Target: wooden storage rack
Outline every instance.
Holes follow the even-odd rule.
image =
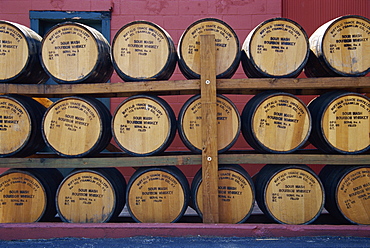
[[[62,97],[79,94],[86,94],[95,97],[109,98],[114,97],[126,97],[142,93],[149,93],[159,95],[184,95],[201,93],[202,99],[202,124],[203,150],[202,155],[187,153],[177,153],[167,152],[163,155],[144,157],[130,157],[122,153],[114,153],[88,158],[63,158],[48,154],[40,154],[25,158],[0,158],[0,167],[5,168],[83,168],[106,167],[129,167],[174,165],[175,166],[202,164],[203,172],[203,180],[205,184],[203,195],[203,223],[218,223],[218,213],[217,170],[218,164],[267,164],[271,163],[278,164],[316,164],[357,165],[370,164],[370,153],[356,155],[322,154],[317,151],[301,151],[290,154],[259,154],[254,151],[232,152],[217,155],[216,101],[216,93],[221,94],[247,94],[252,95],[267,90],[279,90],[298,95],[318,95],[328,91],[341,89],[361,93],[370,93],[370,77],[342,78],[306,78],[298,79],[284,78],[278,79],[274,78],[238,79],[216,79],[215,68],[215,56],[214,35],[201,36],[201,55],[202,71],[200,80],[179,80],[171,81],[137,82],[91,84],[36,85],[16,84],[0,84],[0,94],[19,94],[34,97]]]

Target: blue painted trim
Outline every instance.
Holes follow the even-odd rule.
[[[111,12],[107,11],[95,12],[69,11],[67,12],[63,11],[29,11],[30,21],[30,25],[31,29],[39,33],[40,27],[40,21],[45,20],[45,21],[50,20],[90,20],[101,21],[102,27],[102,33],[105,38],[110,42],[110,37],[111,33],[110,30]]]
[[[76,19],[76,18],[92,20],[98,20],[111,19],[111,12],[107,11],[91,12],[75,11],[71,11],[65,12],[67,11],[30,11],[30,19],[45,19],[49,20],[62,19]]]

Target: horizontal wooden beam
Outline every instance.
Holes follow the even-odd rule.
[[[142,93],[150,93],[158,95],[179,95],[200,94],[200,80],[195,80],[176,80],[170,81],[138,82],[105,83],[83,84],[35,85],[36,84],[0,84],[0,93],[5,94],[20,94],[35,97],[61,97],[79,94],[88,94],[97,97],[126,97]],[[354,78],[342,77],[336,77],[334,78],[256,78],[232,79],[217,79],[217,87],[218,93],[225,94],[255,94],[267,90],[280,90],[298,95],[305,94],[320,94],[327,91],[341,89],[363,93],[370,93],[370,77],[358,77]]]
[[[217,82],[217,87],[218,93],[225,94],[248,94],[253,95],[266,90],[279,90],[298,95],[315,95],[334,90],[343,90],[352,91],[360,93],[370,93],[370,77],[355,77],[357,78],[339,77],[331,78],[327,78],[264,78],[232,79],[219,79]]]
[[[370,164],[370,155],[368,154],[347,155],[341,154],[314,154],[304,153],[282,154],[263,154],[247,153],[241,154],[236,153],[232,154],[219,154],[219,164],[230,164],[234,163],[241,164],[307,164],[320,164],[324,165],[328,164],[339,165],[366,165]]]
[[[45,168],[86,168],[109,167],[134,167],[155,166],[178,165],[194,165],[201,164],[201,155],[177,155],[173,156],[160,156],[138,157],[129,157],[125,156],[121,157],[104,157],[82,158],[50,158],[45,157],[15,158],[0,158],[0,168]]]
[[[48,85],[40,84],[42,85],[28,84],[0,84],[0,93],[7,94],[17,94],[26,95],[34,97],[61,97],[82,94],[86,94],[98,97],[127,97],[143,93],[152,93],[158,95],[200,94],[200,80],[178,80],[176,81],[166,81],[144,82],[105,83],[81,84],[68,84]]]
[[[0,158],[0,168],[80,168],[113,167],[133,167],[156,166],[165,166],[170,165],[177,166],[198,165],[202,165],[202,159],[200,154],[183,153],[174,155],[170,152],[160,156],[136,157],[131,157],[127,156],[122,153],[112,153],[100,154],[99,157],[83,158],[62,158],[52,154],[40,154],[32,157],[22,158]],[[314,164],[353,165],[368,165],[370,162],[370,153],[353,155],[333,154],[321,154],[316,151],[312,152],[301,152],[289,154],[262,154],[251,151],[245,151],[243,152],[233,152],[229,154],[220,154],[218,162],[220,164],[310,164]]]

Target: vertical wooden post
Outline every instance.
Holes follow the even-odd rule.
[[[203,210],[203,223],[219,223],[218,195],[218,157],[217,134],[217,117],[216,94],[216,76],[215,39],[215,35],[200,35],[200,45],[201,81],[202,126],[202,158]]]

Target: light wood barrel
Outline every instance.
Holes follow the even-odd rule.
[[[63,180],[58,189],[56,197],[57,211],[60,217],[64,222],[75,223],[101,223],[115,220],[122,211],[125,204],[125,199],[126,181],[120,172],[115,168],[96,168],[92,169],[77,169],[73,171]]]
[[[41,42],[42,38],[35,32],[27,27],[17,23],[0,20],[0,39],[1,43],[0,60],[0,83],[9,83],[32,84],[43,83],[49,78],[43,69],[40,62],[39,54],[41,46]]]
[[[176,130],[176,117],[170,105],[161,98],[156,96],[146,95],[137,95],[128,98],[121,103],[117,108],[112,119],[112,128],[113,136],[119,147],[129,154],[135,156],[147,156],[162,153],[171,144],[175,136]]]
[[[274,221],[284,224],[309,224],[316,220],[321,213],[324,206],[324,190],[321,182],[317,175],[307,166],[303,165],[265,165],[259,172],[254,179],[256,194],[256,200],[258,205],[265,215]]]
[[[369,135],[370,131],[370,123],[369,119],[370,115],[370,100],[365,96],[357,93],[342,91],[332,91],[324,94],[314,99],[308,106],[309,109],[312,114],[312,131],[309,140],[314,146],[324,152],[329,153],[357,154],[367,151],[370,147],[370,139]]]
[[[128,183],[127,188],[126,200],[128,210],[131,216],[136,222],[151,223],[170,223],[177,222],[184,214],[188,206],[190,195],[190,191],[188,182],[184,174],[177,168],[173,166],[166,166],[164,167],[156,167],[140,168],[133,174]]]
[[[118,75],[125,81],[140,81],[163,80],[168,80],[172,75],[176,67],[177,57],[176,49],[173,41],[170,35],[162,28],[158,25],[154,23],[146,21],[135,21],[127,24],[118,31],[113,40],[111,53],[113,65]]]
[[[201,95],[195,95],[186,101],[179,112],[178,121],[178,132],[180,137],[183,142],[192,152],[199,153],[202,151],[202,137],[201,132],[202,130]],[[236,141],[239,135],[241,126],[239,113],[235,105],[225,96],[218,94],[216,98],[217,112],[217,131],[218,151],[221,153],[226,151],[231,148]]]
[[[303,28],[298,23],[286,18],[275,18],[264,21],[260,24],[249,33],[242,46],[242,50],[241,61],[245,74],[249,77],[297,77],[303,69],[309,57],[309,44],[307,35]]]
[[[52,79],[59,83],[104,83],[109,80],[113,72],[113,68],[110,57],[110,45],[102,34],[98,31],[86,25],[74,22],[67,22],[55,25],[44,37],[42,41],[41,56],[42,66]]]
[[[311,116],[305,104],[297,97],[288,93],[272,91],[266,91],[255,96],[247,102],[243,110],[241,119],[242,121],[242,133],[246,141],[255,149],[260,152],[267,153],[290,153],[295,151],[304,145],[308,139],[311,131]]]
[[[356,15],[345,15],[347,16],[342,16],[325,23],[314,32],[309,39],[311,52],[310,57],[305,69],[305,74],[309,77],[326,77],[349,76],[363,76],[370,72],[370,57],[365,55],[370,53],[370,19]]]
[[[180,38],[178,48],[179,62],[178,60],[179,67],[184,76],[188,79],[200,78],[201,69],[200,58],[200,36],[213,34],[215,35],[216,57],[216,78],[231,78],[235,72],[239,65],[240,59],[240,49],[239,40],[233,29],[226,23],[218,19],[212,18],[204,18],[206,19],[201,19],[191,24],[184,32]]]
[[[56,214],[55,199],[56,191],[59,184],[63,178],[62,174],[57,169],[47,168],[41,169],[11,169],[3,173],[0,177],[0,223],[22,223],[44,221],[51,221]]]
[[[370,166],[340,166],[326,165],[321,171],[319,175],[323,183],[326,194],[325,208],[329,211],[328,212],[342,222],[363,225],[370,225]]]
[[[218,169],[218,183],[219,223],[230,223],[232,224],[245,222],[252,212],[254,205],[254,185],[248,173],[239,165],[220,165]],[[191,188],[191,194],[192,204],[201,218],[203,215],[203,200],[202,193],[203,187],[202,172],[201,168],[194,177]]]
[[[31,98],[19,95],[0,95],[0,157],[25,157],[31,155],[40,150],[45,146],[45,144],[42,138],[41,129],[41,124],[44,112],[47,109]]]
[[[97,99],[87,96],[69,96],[61,99],[52,104],[47,110],[43,118],[42,125],[42,134],[45,141],[50,148],[60,156],[69,157],[79,157],[90,156],[98,153],[107,147],[112,137],[110,127],[111,115],[107,107]]]

